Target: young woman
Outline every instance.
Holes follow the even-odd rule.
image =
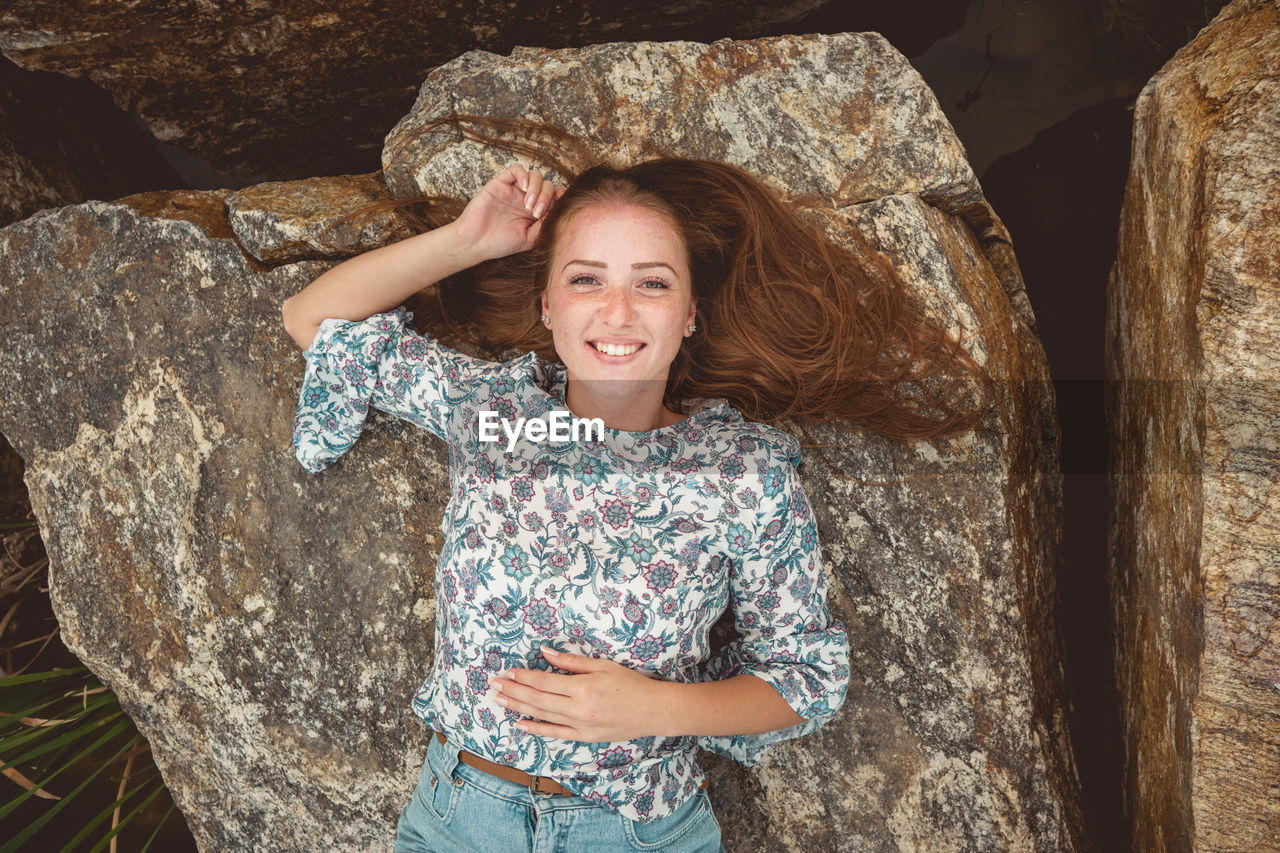
[[[310,472],[324,469],[356,442],[370,405],[410,421],[450,443],[451,492],[436,579],[435,661],[411,706],[434,731],[414,796],[399,818],[396,850],[623,850],[722,851],[696,749],[701,746],[751,765],[770,744],[812,732],[839,711],[849,679],[847,636],[830,616],[815,517],[797,474],[800,442],[764,420],[838,418],[904,437],[972,427],[979,411],[956,406],[952,393],[977,367],[911,305],[884,267],[836,248],[749,174],[722,163],[665,157],[623,168],[598,163],[574,173],[567,189],[517,164],[496,175],[452,220],[338,265],[284,304],[284,319],[308,362],[293,435],[298,459]],[[529,350],[500,364],[470,357],[441,343],[447,328],[463,339]],[[404,303],[432,285],[433,301],[422,308],[438,334],[415,331]],[[953,375],[946,397],[902,390],[939,371]],[[730,608],[738,637],[712,653],[709,632]],[[562,415],[603,428],[557,439],[553,423]]]

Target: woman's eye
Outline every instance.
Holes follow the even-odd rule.
[[[666,289],[670,289],[671,285],[663,279],[645,279],[642,284],[643,289],[652,289],[657,290]],[[570,284],[593,284],[598,282],[595,276],[587,274],[581,274],[573,277],[569,281]]]

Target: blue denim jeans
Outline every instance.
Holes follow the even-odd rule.
[[[603,853],[607,851],[664,851],[668,853],[724,853],[720,829],[705,790],[701,790],[671,815],[646,824],[632,820],[582,797],[534,793],[528,787],[492,775],[459,761],[459,746],[452,741],[443,744],[433,734],[412,800],[401,812],[395,840],[395,853],[479,853],[485,851],[544,853]]]

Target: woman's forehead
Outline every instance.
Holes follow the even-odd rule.
[[[682,260],[688,260],[682,233],[667,216],[647,206],[631,202],[599,201],[574,210],[558,223],[551,251],[557,255],[570,245],[589,241],[603,244],[606,248],[614,248],[628,242],[668,243],[680,253]]]
[[[636,201],[617,199],[603,199],[589,202],[572,210],[561,221],[561,235],[571,226],[579,226],[585,222],[612,222],[638,219],[659,222],[665,229],[680,233],[670,213]]]

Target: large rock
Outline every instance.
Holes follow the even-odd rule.
[[[835,17],[850,18],[834,0],[683,0],[655,7],[648,0],[578,0],[570,3],[511,2],[511,0],[385,0],[374,5],[359,2],[289,3],[269,0],[236,3],[160,2],[160,0],[8,0],[0,7],[0,51],[21,68],[90,79],[113,98],[121,110],[134,111],[159,139],[245,182],[361,171],[375,162],[385,129],[403,114],[426,72],[469,49],[508,50],[515,44],[582,45],[603,41],[638,41],[653,38],[754,38],[783,31],[811,32],[830,25],[830,13],[816,27],[809,21],[835,10]],[[948,31],[960,21],[940,9],[938,0],[899,0],[920,10],[914,32],[903,39],[915,42]]]
[[[1280,557],[1280,254],[1280,19],[1275,2],[1245,0],[1230,5],[1147,84],[1136,104],[1133,146],[1116,261],[1109,284],[1107,321],[1108,425],[1112,450],[1109,552],[1117,642],[1116,667],[1125,745],[1124,806],[1133,821],[1135,850],[1280,850]]]
[[[154,194],[45,212],[0,232],[5,398],[0,424],[27,461],[32,499],[48,537],[52,591],[66,641],[114,689],[152,743],[166,780],[204,850],[312,850],[389,849],[397,813],[409,796],[427,741],[407,702],[431,664],[435,535],[448,492],[444,448],[434,437],[378,412],[340,465],[312,477],[293,460],[290,436],[302,361],[280,326],[278,304],[368,237],[349,230],[324,241],[318,235],[346,206],[387,193],[376,175],[260,186],[237,193]],[[443,92],[463,110],[554,119],[611,147],[652,135],[679,153],[719,157],[748,167],[790,196],[822,201],[806,211],[844,243],[856,225],[885,253],[999,380],[994,440],[973,435],[913,445],[818,428],[835,470],[810,453],[801,473],[817,514],[835,614],[850,629],[853,681],[840,717],[812,736],[780,745],[754,769],[704,753],[728,850],[1066,850],[1089,846],[1064,716],[1065,697],[1054,608],[1061,497],[1052,388],[1007,233],[990,208],[933,96],[905,60],[878,36],[852,34],[732,43],[602,44],[576,51],[518,50],[512,58],[472,51],[429,75],[415,109],[388,137],[383,166],[391,190],[473,192],[507,156],[446,138],[403,144]],[[595,79],[604,101],[580,100],[574,80]]]

